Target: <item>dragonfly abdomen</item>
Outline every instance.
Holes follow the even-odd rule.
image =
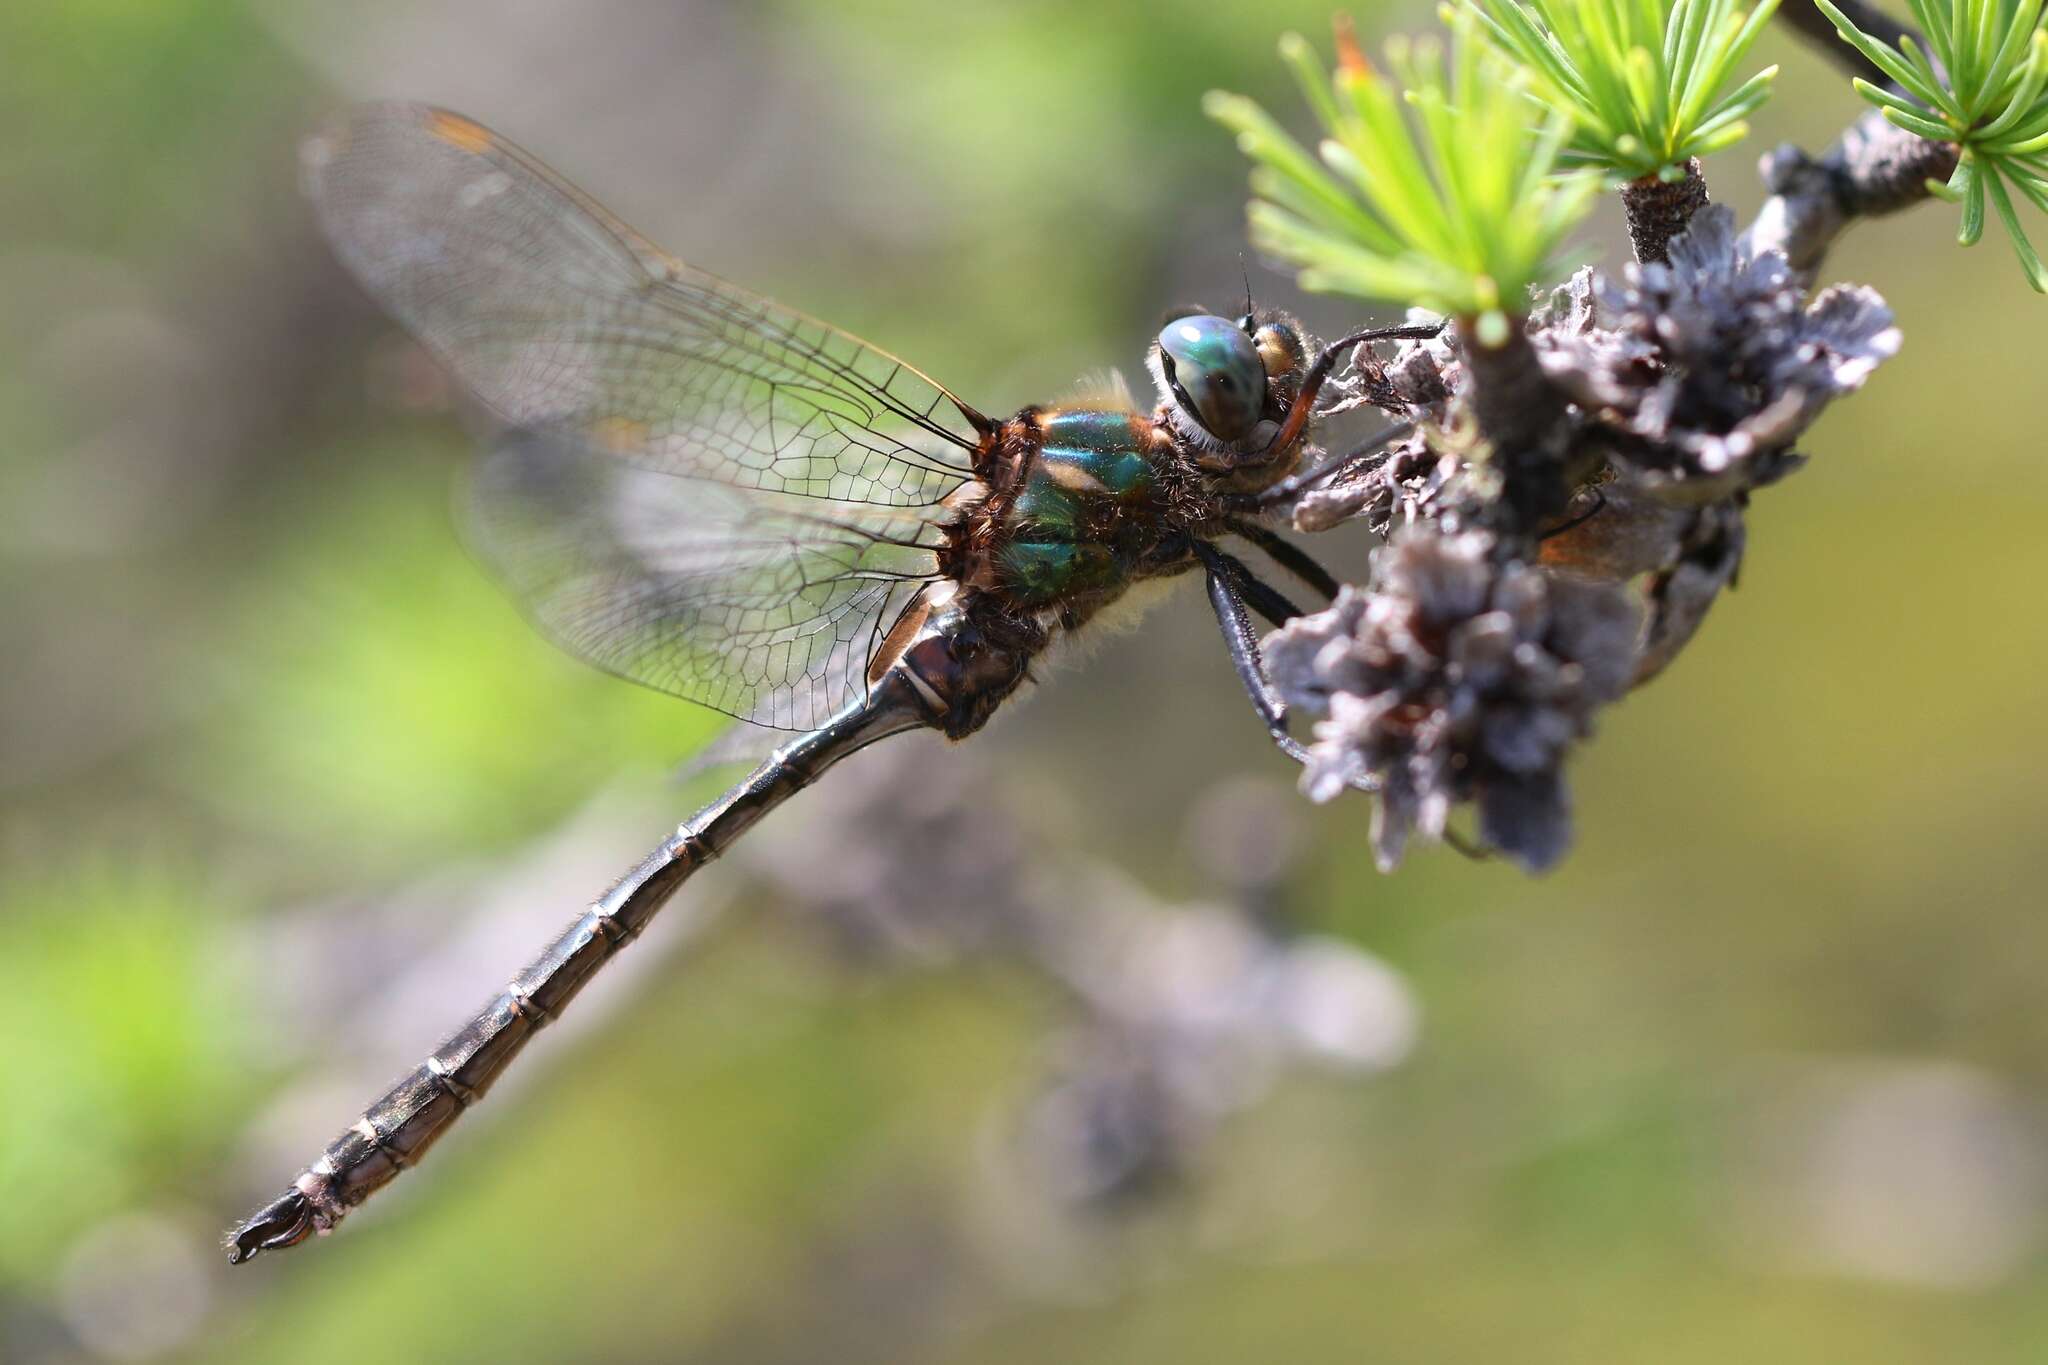
[[[682,827],[566,929],[535,961],[422,1063],[367,1108],[357,1122],[331,1142],[285,1194],[239,1230],[230,1258],[239,1261],[266,1249],[289,1246],[316,1232],[326,1232],[420,1158],[460,1115],[484,1093],[533,1035],[556,1015],[607,960],[637,935],[677,887],[716,853],[724,840],[707,837],[710,832],[736,837],[720,827],[741,804],[731,797]],[[749,791],[753,804],[761,803],[763,794]],[[790,789],[808,780],[800,773]]]
[[[534,1033],[556,1016],[607,959],[637,935],[672,891],[714,855],[716,850],[686,825],[574,922],[503,991],[413,1071],[368,1108],[359,1122],[336,1139],[308,1171],[318,1195],[340,1207],[327,1210],[332,1218],[357,1205],[420,1158],[464,1109],[481,1097]]]
[[[865,696],[849,704],[819,728],[793,738],[724,795],[686,822],[578,918],[498,995],[332,1142],[292,1186],[235,1231],[229,1245],[233,1262],[325,1232],[415,1162],[489,1086],[539,1029],[559,1012],[606,961],[635,937],[690,875],[736,842],[752,825],[850,753],[888,735],[929,726],[957,739],[979,728],[1000,703],[1023,682],[1031,655],[1045,643],[1041,634],[990,633],[951,597],[929,607],[922,626]]]
[[[881,737],[922,726],[950,727],[964,709],[994,702],[949,693],[950,686],[1014,686],[1024,666],[997,651],[952,649],[972,641],[934,634],[915,643],[906,662],[821,728],[791,740],[732,790],[683,825],[582,915],[464,1026],[337,1137],[285,1193],[242,1225],[231,1238],[230,1255],[234,1262],[326,1232],[417,1160],[489,1086],[539,1029],[564,1007],[605,962],[636,935],[689,876],[738,839],[751,825],[847,754]],[[921,665],[931,676],[911,677]]]

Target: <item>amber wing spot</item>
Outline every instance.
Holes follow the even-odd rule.
[[[443,111],[436,111],[430,116],[429,131],[435,136],[464,151],[480,155],[491,147],[493,139],[489,131],[470,119]]]
[[[628,457],[644,454],[647,450],[650,428],[647,422],[611,414],[591,424],[591,435],[600,448],[613,456]]]

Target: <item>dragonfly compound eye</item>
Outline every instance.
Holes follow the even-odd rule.
[[[1158,336],[1161,368],[1176,404],[1205,430],[1223,441],[1244,438],[1260,419],[1265,402],[1266,368],[1251,339],[1238,325],[1222,317],[1203,315],[1180,318],[1168,324]]]

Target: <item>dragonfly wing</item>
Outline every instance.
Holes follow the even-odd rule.
[[[604,669],[760,724],[808,729],[860,693],[874,645],[916,583],[933,578],[944,499],[965,481],[986,420],[917,370],[854,337],[696,270],[665,254],[529,155],[466,118],[423,105],[359,106],[305,148],[305,187],[338,254],[371,292],[508,426],[478,471],[470,538],[548,635]]]
[[[337,253],[377,299],[437,354],[484,403],[514,426],[578,430],[598,449],[635,463],[770,492],[900,506],[933,506],[963,481],[986,420],[922,373],[861,340],[694,269],[659,250],[528,154],[464,117],[418,104],[369,104],[355,109],[304,148],[305,188]]]
[[[613,673],[758,724],[797,731],[814,728],[865,689],[867,665],[881,637],[918,585],[937,577],[937,527],[916,509],[821,503],[807,496],[743,488],[617,460],[567,427],[511,430],[494,443],[479,466],[468,509],[468,536],[544,633],[574,654]]]

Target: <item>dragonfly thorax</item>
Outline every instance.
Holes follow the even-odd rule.
[[[1080,409],[1026,409],[995,432],[980,474],[989,492],[956,534],[957,560],[950,568],[966,586],[993,593],[1018,609],[1083,608],[1093,599],[1112,597],[1143,572],[1168,528],[1159,465],[1172,455],[1172,443],[1153,421],[1133,412]]]
[[[969,494],[958,501],[940,564],[942,575],[981,602],[980,614],[1028,618],[1047,631],[1074,629],[1139,581],[1193,568],[1192,540],[1215,535],[1224,498],[1263,486],[1291,472],[1299,457],[1299,440],[1284,450],[1272,447],[1307,366],[1307,340],[1291,320],[1273,313],[1234,321],[1197,313],[1169,322],[1152,348],[1150,363],[1162,397],[1152,414],[1086,404],[1027,408],[1006,422],[988,424],[973,461],[976,478]]]
[[[974,459],[975,477],[952,498],[937,579],[906,606],[875,652],[868,674],[872,685],[893,669],[907,674],[948,733],[957,737],[977,727],[1023,681],[1028,664],[1060,634],[1076,630],[1140,582],[1193,568],[1192,538],[1212,529],[1214,481],[1195,466],[1190,452],[1165,422],[1125,409],[1078,406],[1025,409],[1007,421],[990,424]]]

